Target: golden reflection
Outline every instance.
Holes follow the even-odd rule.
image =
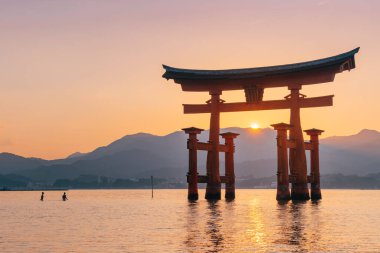
[[[225,252],[235,252],[232,250],[241,245],[240,244],[239,237],[235,235],[237,235],[238,231],[241,231],[241,227],[239,226],[238,221],[241,217],[236,213],[236,205],[235,200],[229,200],[224,203],[224,209],[222,210],[223,218],[223,232],[225,245],[228,245],[229,249]]]
[[[323,251],[324,247],[319,245],[319,241],[323,239],[323,224],[321,220],[320,202],[291,202],[267,204],[261,198],[255,198],[244,203],[233,201],[229,202],[223,201],[203,201],[189,202],[187,212],[186,231],[186,235],[184,243],[187,252],[282,252],[308,252],[318,250]]]
[[[268,246],[268,235],[265,230],[264,216],[264,212],[261,207],[259,201],[255,199],[250,202],[249,207],[249,221],[248,219],[249,224],[247,229],[246,230],[246,235],[245,235],[250,242],[253,243],[254,248],[258,248],[261,250],[266,250]]]

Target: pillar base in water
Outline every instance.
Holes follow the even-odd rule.
[[[291,199],[294,200],[309,200],[310,198],[309,192],[308,189],[307,183],[303,184],[300,184],[292,186],[291,195]]]
[[[285,186],[279,186],[277,189],[277,191],[276,200],[281,201],[286,201],[291,199],[289,188]]]
[[[236,192],[232,191],[227,192],[226,190],[225,197],[226,199],[231,200],[235,199],[235,193]]]
[[[199,198],[199,197],[198,193],[189,193],[188,196],[188,200],[198,200]]]
[[[311,191],[311,199],[313,200],[317,200],[322,199],[321,192],[320,188],[313,188],[312,186]]]
[[[221,198],[221,193],[206,193],[205,198],[205,199],[210,200],[220,200]]]
[[[318,200],[322,199],[321,193],[317,194],[319,193],[313,193],[312,191],[311,195],[311,199],[314,200]]]
[[[208,184],[206,188],[206,190],[205,199],[212,200],[220,200],[221,198],[221,185],[210,185]]]

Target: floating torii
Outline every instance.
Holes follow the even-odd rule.
[[[307,85],[330,82],[334,81],[335,74],[355,68],[355,54],[360,50],[357,48],[348,52],[335,56],[317,60],[299,63],[267,67],[221,70],[205,70],[183,69],[163,65],[165,72],[163,77],[181,85],[182,90],[188,92],[209,92],[211,99],[204,104],[184,104],[184,114],[205,113],[211,113],[209,143],[201,143],[188,146],[189,150],[207,150],[207,176],[197,176],[196,160],[194,165],[194,156],[190,155],[188,180],[189,185],[189,199],[197,199],[198,195],[196,187],[198,180],[207,183],[206,194],[206,199],[221,199],[221,186],[222,180],[226,183],[234,181],[234,174],[221,178],[219,170],[219,152],[233,153],[233,144],[220,145],[219,141],[220,127],[220,112],[256,111],[265,110],[290,109],[290,124],[277,124],[273,125],[279,134],[278,139],[282,138],[285,130],[285,144],[280,147],[278,140],[278,185],[277,200],[290,199],[287,152],[289,148],[289,160],[291,191],[291,198],[295,200],[305,200],[310,199],[308,184],[310,178],[307,174],[306,151],[300,119],[300,108],[320,107],[333,105],[333,95],[308,98],[300,92],[302,85]],[[288,87],[291,93],[282,100],[263,100],[265,88]],[[316,199],[320,198],[319,181],[319,164],[318,155],[313,152],[312,165],[315,180],[312,182],[312,196]],[[222,92],[230,90],[244,90],[246,101],[237,103],[227,103],[220,98]],[[188,141],[197,143],[196,136],[202,130],[195,128],[183,129],[192,136]],[[313,129],[316,131],[308,130],[307,134],[311,135],[312,141],[317,142],[321,130]],[[311,143],[306,143],[308,149],[313,150]],[[289,130],[289,140],[287,140],[286,130]],[[285,174],[285,177],[279,178]]]

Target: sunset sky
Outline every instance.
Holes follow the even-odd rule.
[[[306,61],[336,55],[360,46],[361,50],[356,56],[357,69],[337,75],[335,82],[304,87],[301,92],[311,97],[334,94],[334,106],[302,110],[302,125],[304,129],[315,127],[326,130],[324,136],[353,134],[364,128],[380,130],[380,77],[378,71],[380,64],[380,1],[321,0],[317,1],[294,0],[290,1],[277,0],[257,1],[249,0],[219,1],[203,0],[182,1],[176,0],[126,1],[67,0],[63,1],[33,0],[18,1],[4,0],[0,2],[0,151],[48,159],[61,158],[77,151],[88,152],[99,146],[103,146],[125,135],[140,132],[164,135],[190,125],[208,129],[209,114],[183,115],[182,103],[203,103],[210,98],[207,93],[184,93],[178,84],[161,78],[163,72],[162,64],[184,68],[221,69],[266,66]],[[221,127],[249,127],[254,121],[264,128],[274,123],[289,121],[289,110],[221,114]],[[265,89],[264,99],[281,99],[289,93],[287,89]],[[222,98],[228,102],[244,100],[244,91],[222,93]]]

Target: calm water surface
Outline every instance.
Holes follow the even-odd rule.
[[[186,199],[186,190],[156,190],[153,200],[148,190],[70,190],[68,194],[69,202],[60,201],[62,192],[45,192],[46,202],[39,201],[40,192],[0,192],[0,252],[160,252],[380,252],[380,191],[340,190],[323,190],[323,201],[315,203],[309,202],[295,204],[291,202],[281,205],[275,201],[275,190],[237,190],[237,200],[232,202],[220,201],[211,203],[202,199],[190,204]]]

